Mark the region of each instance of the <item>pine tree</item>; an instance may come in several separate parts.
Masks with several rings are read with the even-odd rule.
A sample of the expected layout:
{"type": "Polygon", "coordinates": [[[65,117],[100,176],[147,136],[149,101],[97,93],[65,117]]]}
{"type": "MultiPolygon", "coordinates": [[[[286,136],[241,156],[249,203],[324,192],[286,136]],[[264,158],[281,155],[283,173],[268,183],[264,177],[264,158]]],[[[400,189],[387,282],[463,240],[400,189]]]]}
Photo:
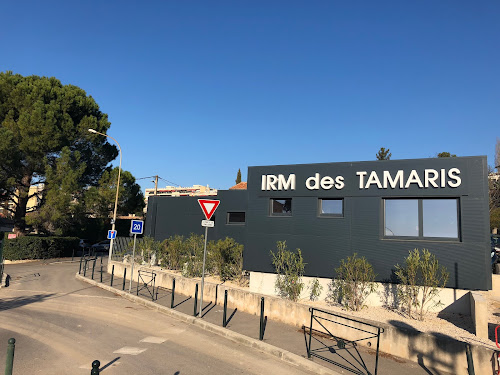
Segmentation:
{"type": "Polygon", "coordinates": [[[379,160],[390,160],[392,153],[388,152],[391,150],[389,149],[387,149],[387,150],[383,147],[382,146],[376,155],[376,159],[379,160]]]}

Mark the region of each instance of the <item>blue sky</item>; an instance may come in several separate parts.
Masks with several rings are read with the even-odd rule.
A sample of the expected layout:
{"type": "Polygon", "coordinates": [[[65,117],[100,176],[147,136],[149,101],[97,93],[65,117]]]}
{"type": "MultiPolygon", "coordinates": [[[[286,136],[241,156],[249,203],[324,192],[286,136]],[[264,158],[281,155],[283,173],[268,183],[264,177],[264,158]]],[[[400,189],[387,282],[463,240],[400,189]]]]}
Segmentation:
{"type": "MultiPolygon", "coordinates": [[[[460,156],[487,155],[491,165],[500,122],[500,2],[496,1],[254,1],[180,1],[49,1],[5,2],[2,7],[0,70],[28,75],[55,76],[65,84],[77,85],[93,96],[112,123],[109,133],[119,141],[123,151],[123,168],[130,171],[138,178],[156,174],[182,186],[201,184],[221,189],[232,187],[239,167],[245,181],[248,166],[305,163],[373,160],[380,147],[390,148],[393,159],[426,158],[445,150],[460,156]]],[[[140,180],[142,187],[154,187],[150,180],[140,180]]]]}

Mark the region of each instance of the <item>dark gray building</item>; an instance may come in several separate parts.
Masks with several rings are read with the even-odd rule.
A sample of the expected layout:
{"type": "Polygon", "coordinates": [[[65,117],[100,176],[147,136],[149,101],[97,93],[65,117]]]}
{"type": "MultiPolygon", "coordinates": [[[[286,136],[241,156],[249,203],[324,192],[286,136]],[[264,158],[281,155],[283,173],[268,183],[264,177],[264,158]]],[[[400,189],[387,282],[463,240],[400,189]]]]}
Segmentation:
{"type": "MultiPolygon", "coordinates": [[[[341,259],[356,253],[367,258],[374,267],[378,281],[389,281],[396,264],[402,264],[409,251],[415,248],[430,250],[450,272],[449,288],[491,290],[487,161],[485,156],[475,157],[437,158],[405,160],[248,167],[248,191],[219,191],[217,198],[221,203],[215,214],[215,227],[209,230],[209,240],[229,236],[244,244],[244,268],[249,271],[273,272],[269,251],[276,248],[276,241],[286,240],[290,249],[301,248],[306,264],[306,276],[333,277],[341,259]]],[[[196,197],[150,197],[146,225],[146,234],[161,240],[175,234],[205,233],[200,224],[203,216],[196,197]]]]}

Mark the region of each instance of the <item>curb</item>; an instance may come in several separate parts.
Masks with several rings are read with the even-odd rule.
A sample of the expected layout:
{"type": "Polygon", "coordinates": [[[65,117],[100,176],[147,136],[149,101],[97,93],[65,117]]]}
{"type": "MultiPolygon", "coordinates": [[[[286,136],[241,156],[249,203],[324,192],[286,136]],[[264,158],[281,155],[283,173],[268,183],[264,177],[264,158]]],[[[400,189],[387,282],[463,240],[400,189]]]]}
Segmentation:
{"type": "Polygon", "coordinates": [[[133,302],[158,311],[164,314],[185,322],[191,324],[240,344],[257,349],[263,352],[278,358],[290,364],[319,375],[340,375],[339,373],[311,361],[298,355],[285,350],[230,330],[189,315],[179,312],[167,307],[159,305],[153,302],[131,294],[125,291],[119,290],[76,273],[75,277],[77,279],[111,292],[133,302]]]}

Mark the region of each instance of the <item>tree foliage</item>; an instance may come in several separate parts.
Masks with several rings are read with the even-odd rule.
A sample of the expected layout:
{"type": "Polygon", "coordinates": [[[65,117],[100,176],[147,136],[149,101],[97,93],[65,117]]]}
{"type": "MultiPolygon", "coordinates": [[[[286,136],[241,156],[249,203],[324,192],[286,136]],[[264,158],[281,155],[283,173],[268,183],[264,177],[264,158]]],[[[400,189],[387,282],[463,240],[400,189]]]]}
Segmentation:
{"type": "Polygon", "coordinates": [[[453,157],[457,157],[457,155],[455,154],[451,154],[448,152],[440,152],[442,153],[438,153],[437,156],[438,158],[453,157]]]}
{"type": "Polygon", "coordinates": [[[83,208],[79,198],[81,197],[80,183],[86,168],[86,164],[80,162],[80,155],[78,151],[71,153],[68,147],[63,147],[60,157],[56,160],[54,165],[50,165],[46,160],[45,188],[42,197],[42,203],[39,210],[28,216],[26,221],[40,232],[53,234],[61,236],[68,233],[72,227],[76,225],[81,218],[83,213],[83,208]]]}
{"type": "Polygon", "coordinates": [[[376,159],[379,160],[390,160],[392,153],[390,153],[390,149],[387,149],[387,150],[383,147],[382,146],[376,155],[376,159]]]}
{"type": "MultiPolygon", "coordinates": [[[[92,128],[105,134],[110,126],[107,115],[101,112],[96,102],[81,89],[72,85],[64,85],[55,78],[32,76],[25,77],[11,72],[0,73],[0,181],[0,199],[17,201],[14,211],[15,232],[24,233],[26,225],[25,218],[30,186],[41,183],[54,186],[54,181],[61,177],[51,176],[52,181],[47,180],[47,174],[50,169],[54,173],[64,165],[69,168],[68,150],[84,167],[83,172],[78,168],[79,186],[96,184],[109,162],[117,156],[117,148],[108,143],[105,137],[90,134],[87,128],[92,128]],[[64,161],[58,162],[63,157],[64,161]]],[[[59,206],[52,197],[45,200],[59,206]]]]}
{"type": "Polygon", "coordinates": [[[239,169],[237,173],[237,176],[235,182],[237,184],[241,183],[241,170],[239,169]]]}
{"type": "MultiPolygon", "coordinates": [[[[99,181],[97,186],[90,187],[85,194],[86,213],[98,217],[111,217],[113,214],[116,195],[116,187],[118,175],[118,166],[110,171],[105,170],[99,181]]],[[[142,215],[142,210],[144,207],[144,197],[139,185],[136,182],[134,177],[130,172],[122,170],[120,178],[119,198],[117,208],[117,215],[122,215],[135,214],[142,215]]]]}

